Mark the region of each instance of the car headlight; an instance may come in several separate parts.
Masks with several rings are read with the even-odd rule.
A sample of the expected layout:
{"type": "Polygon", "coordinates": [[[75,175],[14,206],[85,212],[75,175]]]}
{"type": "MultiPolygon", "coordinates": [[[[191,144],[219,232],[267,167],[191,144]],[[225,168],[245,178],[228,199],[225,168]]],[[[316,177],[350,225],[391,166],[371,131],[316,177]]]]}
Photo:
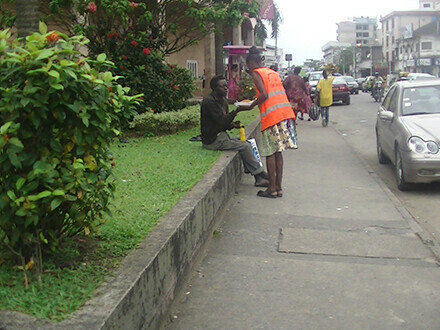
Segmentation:
{"type": "Polygon", "coordinates": [[[435,154],[439,152],[439,148],[438,144],[434,141],[425,141],[419,137],[414,137],[414,136],[409,139],[408,144],[410,149],[415,152],[419,154],[435,154]]]}

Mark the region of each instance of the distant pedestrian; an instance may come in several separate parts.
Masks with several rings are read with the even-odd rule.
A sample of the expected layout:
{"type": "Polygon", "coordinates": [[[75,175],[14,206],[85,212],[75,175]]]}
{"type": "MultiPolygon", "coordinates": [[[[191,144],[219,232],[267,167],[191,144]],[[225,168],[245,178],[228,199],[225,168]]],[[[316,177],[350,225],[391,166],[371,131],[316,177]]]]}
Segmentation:
{"type": "MultiPolygon", "coordinates": [[[[301,67],[295,67],[293,73],[286,78],[283,83],[288,98],[294,110],[297,117],[300,113],[299,119],[304,120],[304,113],[308,114],[308,111],[312,105],[312,101],[310,96],[309,91],[303,78],[298,75],[301,71],[301,67]]],[[[310,121],[310,117],[308,120],[310,121]]]]}
{"type": "Polygon", "coordinates": [[[319,80],[318,84],[316,88],[315,103],[321,108],[322,126],[326,127],[328,125],[329,117],[329,108],[333,102],[333,95],[332,86],[334,77],[328,77],[327,71],[323,69],[323,79],[319,80]]]}
{"type": "Polygon", "coordinates": [[[238,100],[239,98],[239,79],[240,81],[239,72],[239,68],[238,64],[233,64],[230,70],[230,74],[228,84],[228,98],[232,103],[238,100]]]}
{"type": "Polygon", "coordinates": [[[246,61],[247,67],[250,72],[256,87],[256,99],[248,106],[244,106],[243,109],[249,110],[258,105],[260,112],[262,137],[261,135],[260,155],[266,156],[266,165],[269,178],[269,185],[268,189],[259,191],[257,195],[261,197],[274,198],[283,196],[282,186],[283,166],[283,160],[282,151],[288,149],[297,149],[294,121],[295,115],[286,95],[285,91],[278,73],[262,65],[261,53],[253,46],[249,51],[246,61]]]}

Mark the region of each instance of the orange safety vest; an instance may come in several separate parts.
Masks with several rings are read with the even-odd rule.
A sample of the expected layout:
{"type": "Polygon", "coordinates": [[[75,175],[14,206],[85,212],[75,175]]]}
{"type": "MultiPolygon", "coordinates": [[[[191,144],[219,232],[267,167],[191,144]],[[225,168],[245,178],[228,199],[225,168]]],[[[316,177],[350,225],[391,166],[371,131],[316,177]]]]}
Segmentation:
{"type": "MultiPolygon", "coordinates": [[[[262,79],[268,97],[264,103],[259,106],[261,122],[261,131],[273,126],[287,119],[291,119],[295,120],[295,114],[285,92],[285,91],[278,73],[268,68],[264,67],[253,70],[258,73],[262,79]]],[[[255,85],[256,95],[258,99],[260,93],[255,85]]]]}

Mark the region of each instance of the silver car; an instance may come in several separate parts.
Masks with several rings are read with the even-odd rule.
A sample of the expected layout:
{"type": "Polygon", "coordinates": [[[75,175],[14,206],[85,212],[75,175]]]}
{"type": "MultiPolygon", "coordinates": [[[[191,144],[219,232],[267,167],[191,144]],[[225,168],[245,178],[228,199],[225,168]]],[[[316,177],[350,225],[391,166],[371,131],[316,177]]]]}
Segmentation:
{"type": "Polygon", "coordinates": [[[379,162],[383,164],[391,161],[395,166],[397,185],[400,190],[406,190],[412,187],[412,183],[428,183],[440,181],[440,154],[439,150],[440,140],[440,80],[426,80],[422,81],[403,81],[395,83],[389,90],[378,112],[376,128],[377,153],[379,162]]]}

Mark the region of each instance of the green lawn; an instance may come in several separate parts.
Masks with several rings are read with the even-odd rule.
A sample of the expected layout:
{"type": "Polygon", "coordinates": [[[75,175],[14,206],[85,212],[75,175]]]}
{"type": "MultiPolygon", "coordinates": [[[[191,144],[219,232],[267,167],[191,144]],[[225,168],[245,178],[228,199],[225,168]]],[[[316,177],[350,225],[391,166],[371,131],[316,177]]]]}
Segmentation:
{"type": "MultiPolygon", "coordinates": [[[[30,287],[26,290],[22,282],[22,274],[12,262],[9,255],[4,251],[0,251],[0,310],[16,310],[43,319],[59,321],[64,319],[90,299],[98,286],[110,275],[121,259],[140,243],[160,219],[165,214],[195,185],[212,166],[222,153],[204,150],[199,142],[189,142],[190,138],[199,134],[200,128],[198,127],[175,135],[150,138],[131,139],[129,143],[115,142],[111,147],[114,155],[116,166],[114,170],[117,190],[111,207],[113,214],[100,228],[99,233],[93,237],[77,237],[66,242],[53,257],[45,259],[45,272],[40,286],[34,277],[30,287]]],[[[237,119],[247,125],[257,117],[258,109],[248,112],[240,113],[237,119]]],[[[238,131],[234,130],[230,135],[238,137],[238,131]]]]}

